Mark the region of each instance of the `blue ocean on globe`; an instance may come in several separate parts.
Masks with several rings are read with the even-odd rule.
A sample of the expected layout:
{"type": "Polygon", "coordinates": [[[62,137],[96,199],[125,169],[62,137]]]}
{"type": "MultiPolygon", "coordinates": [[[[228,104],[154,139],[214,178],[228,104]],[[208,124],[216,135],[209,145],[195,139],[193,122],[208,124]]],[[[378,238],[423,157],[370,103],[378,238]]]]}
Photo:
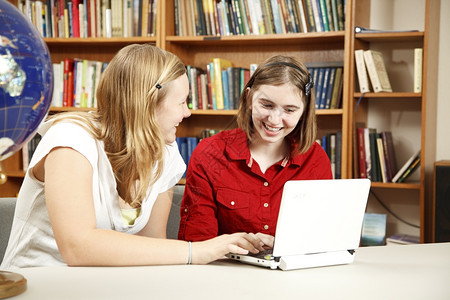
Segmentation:
{"type": "Polygon", "coordinates": [[[52,64],[47,46],[37,30],[15,6],[4,0],[0,0],[0,161],[10,156],[16,152],[33,137],[38,127],[47,114],[50,106],[53,89],[53,81],[52,64]]]}

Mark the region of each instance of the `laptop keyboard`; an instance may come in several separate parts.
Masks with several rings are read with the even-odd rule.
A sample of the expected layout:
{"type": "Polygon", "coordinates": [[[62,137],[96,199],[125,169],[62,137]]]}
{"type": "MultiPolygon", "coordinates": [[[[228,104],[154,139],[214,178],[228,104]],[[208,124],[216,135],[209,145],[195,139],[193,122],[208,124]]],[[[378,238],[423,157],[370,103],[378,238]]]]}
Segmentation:
{"type": "Polygon", "coordinates": [[[267,249],[265,250],[260,252],[256,254],[250,253],[247,255],[254,257],[262,259],[270,259],[272,255],[273,251],[273,249],[267,249]]]}

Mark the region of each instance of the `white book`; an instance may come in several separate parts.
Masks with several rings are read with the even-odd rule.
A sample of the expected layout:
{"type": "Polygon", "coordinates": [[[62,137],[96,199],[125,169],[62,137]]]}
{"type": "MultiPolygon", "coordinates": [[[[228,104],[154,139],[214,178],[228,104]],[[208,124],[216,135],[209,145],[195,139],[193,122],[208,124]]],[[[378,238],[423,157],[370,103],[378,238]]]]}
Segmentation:
{"type": "Polygon", "coordinates": [[[52,102],[51,106],[58,107],[62,106],[61,91],[61,83],[62,85],[61,76],[61,64],[59,63],[55,63],[52,65],[53,69],[53,81],[54,81],[52,98],[52,102]]]}
{"type": "Polygon", "coordinates": [[[43,25],[43,13],[42,15],[43,9],[43,3],[40,1],[35,1],[35,17],[36,15],[35,22],[35,26],[38,30],[42,37],[44,36],[43,25]]]}
{"type": "Polygon", "coordinates": [[[414,51],[414,92],[417,93],[421,93],[422,91],[422,75],[423,55],[423,49],[421,48],[415,48],[414,51]]]}
{"type": "Polygon", "coordinates": [[[375,93],[380,92],[392,92],[392,90],[390,82],[383,58],[383,54],[381,52],[372,50],[365,50],[364,53],[364,59],[367,69],[372,85],[373,89],[375,93]]]}
{"type": "Polygon", "coordinates": [[[254,0],[254,4],[255,12],[257,20],[257,27],[253,30],[259,32],[259,34],[265,34],[267,33],[267,29],[265,28],[263,16],[261,0],[254,0]]]}
{"type": "Polygon", "coordinates": [[[247,1],[249,12],[251,25],[252,31],[251,33],[257,35],[259,35],[258,24],[258,20],[256,15],[256,11],[254,5],[254,0],[249,0],[247,1]]]}
{"type": "Polygon", "coordinates": [[[368,77],[366,67],[364,60],[364,50],[360,49],[359,50],[355,50],[355,62],[360,90],[361,94],[362,93],[370,92],[368,77]]]}
{"type": "Polygon", "coordinates": [[[80,36],[81,38],[85,38],[86,37],[85,32],[86,31],[85,28],[84,17],[85,13],[84,8],[84,4],[79,4],[79,26],[80,36]]]}
{"type": "Polygon", "coordinates": [[[106,17],[105,22],[105,28],[106,26],[105,33],[107,38],[111,38],[112,36],[112,14],[111,9],[106,9],[105,14],[106,17]]]}
{"type": "Polygon", "coordinates": [[[81,60],[75,60],[76,77],[75,92],[74,106],[77,107],[81,107],[82,88],[82,84],[83,76],[82,78],[83,72],[83,61],[81,60]]]}

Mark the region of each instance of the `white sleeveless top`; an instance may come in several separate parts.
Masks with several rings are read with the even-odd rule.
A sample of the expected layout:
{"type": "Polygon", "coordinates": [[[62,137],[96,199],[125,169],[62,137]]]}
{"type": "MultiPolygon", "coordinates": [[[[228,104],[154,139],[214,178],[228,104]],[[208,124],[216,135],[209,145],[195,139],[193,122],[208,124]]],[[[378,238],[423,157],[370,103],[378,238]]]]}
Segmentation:
{"type": "MultiPolygon", "coordinates": [[[[59,253],[49,220],[45,201],[44,184],[33,176],[31,169],[55,147],[70,147],[77,151],[87,158],[93,168],[93,197],[97,224],[97,228],[108,229],[131,234],[139,232],[148,222],[154,202],[159,194],[166,191],[176,184],[184,173],[186,166],[178,150],[176,142],[166,146],[162,176],[158,180],[148,191],[146,197],[141,204],[141,211],[132,226],[124,223],[119,205],[119,196],[117,192],[115,180],[111,165],[104,150],[103,142],[94,139],[92,135],[81,126],[71,122],[65,121],[53,125],[46,122],[41,125],[39,132],[42,138],[32,158],[18,196],[13,224],[8,246],[2,263],[1,268],[6,269],[37,266],[66,265],[59,253]]],[[[60,194],[63,199],[64,194],[60,194]]]]}

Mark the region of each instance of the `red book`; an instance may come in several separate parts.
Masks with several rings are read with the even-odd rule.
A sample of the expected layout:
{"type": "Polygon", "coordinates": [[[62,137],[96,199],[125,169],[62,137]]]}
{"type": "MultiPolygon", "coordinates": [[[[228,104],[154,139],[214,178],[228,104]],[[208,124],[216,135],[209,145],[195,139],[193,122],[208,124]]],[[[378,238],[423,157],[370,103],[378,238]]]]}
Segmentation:
{"type": "Polygon", "coordinates": [[[197,77],[197,84],[198,102],[198,109],[203,109],[203,105],[202,90],[203,89],[201,81],[201,72],[198,72],[197,77]]]}
{"type": "Polygon", "coordinates": [[[63,63],[64,67],[63,80],[63,107],[73,106],[73,72],[74,60],[72,59],[66,58],[63,63]]]}
{"type": "Polygon", "coordinates": [[[364,132],[364,128],[357,128],[357,132],[358,156],[359,177],[360,178],[367,178],[366,160],[365,155],[365,143],[364,132]]]}
{"type": "Polygon", "coordinates": [[[72,21],[72,27],[73,37],[80,37],[79,15],[79,8],[80,0],[72,0],[72,16],[73,14],[72,21]]]}
{"type": "Polygon", "coordinates": [[[87,14],[88,15],[84,17],[87,17],[87,28],[85,28],[85,32],[87,32],[87,37],[92,37],[91,28],[91,12],[92,14],[91,7],[91,3],[89,3],[93,0],[86,0],[85,3],[85,11],[87,14]]]}

